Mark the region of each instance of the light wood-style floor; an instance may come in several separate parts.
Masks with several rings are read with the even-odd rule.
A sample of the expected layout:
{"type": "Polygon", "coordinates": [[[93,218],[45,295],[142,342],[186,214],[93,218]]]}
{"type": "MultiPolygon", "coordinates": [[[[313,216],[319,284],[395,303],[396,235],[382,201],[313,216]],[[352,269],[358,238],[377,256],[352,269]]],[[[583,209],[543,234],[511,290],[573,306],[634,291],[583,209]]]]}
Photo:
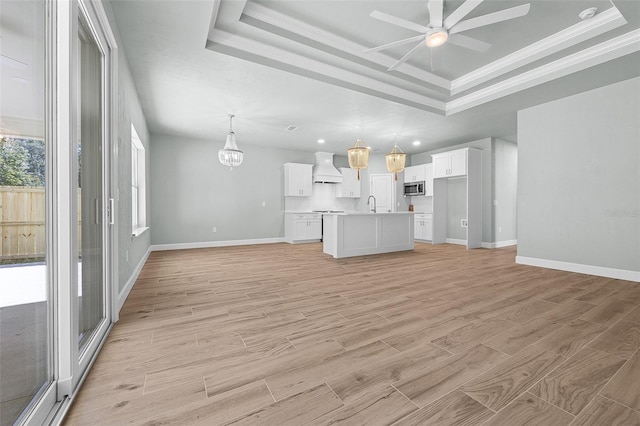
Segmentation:
{"type": "Polygon", "coordinates": [[[416,251],[336,260],[323,254],[321,244],[276,244],[152,253],[130,295],[108,340],[66,419],[66,424],[212,425],[217,424],[296,425],[356,424],[371,425],[640,425],[640,284],[636,283],[518,265],[514,264],[515,248],[469,251],[460,246],[416,244],[416,251]]]}

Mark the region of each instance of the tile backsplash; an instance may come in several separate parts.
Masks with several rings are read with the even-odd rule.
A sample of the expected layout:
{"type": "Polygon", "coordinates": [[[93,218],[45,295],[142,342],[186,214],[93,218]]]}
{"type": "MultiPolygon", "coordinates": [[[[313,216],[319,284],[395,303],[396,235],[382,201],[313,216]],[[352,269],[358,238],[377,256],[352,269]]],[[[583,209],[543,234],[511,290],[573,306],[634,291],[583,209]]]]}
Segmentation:
{"type": "Polygon", "coordinates": [[[336,198],[335,194],[336,184],[314,183],[312,190],[312,195],[308,197],[285,197],[284,207],[287,212],[301,212],[319,210],[334,210],[353,211],[357,210],[357,203],[358,199],[348,198],[336,198]]]}

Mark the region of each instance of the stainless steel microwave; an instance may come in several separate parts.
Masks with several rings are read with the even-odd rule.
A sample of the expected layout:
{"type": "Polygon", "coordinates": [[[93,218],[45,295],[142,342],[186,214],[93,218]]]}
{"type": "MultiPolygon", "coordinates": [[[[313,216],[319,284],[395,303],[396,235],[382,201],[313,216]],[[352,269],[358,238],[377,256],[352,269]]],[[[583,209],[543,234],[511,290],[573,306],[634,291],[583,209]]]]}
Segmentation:
{"type": "Polygon", "coordinates": [[[418,196],[425,195],[425,181],[421,181],[417,182],[408,182],[404,184],[404,196],[418,196]]]}

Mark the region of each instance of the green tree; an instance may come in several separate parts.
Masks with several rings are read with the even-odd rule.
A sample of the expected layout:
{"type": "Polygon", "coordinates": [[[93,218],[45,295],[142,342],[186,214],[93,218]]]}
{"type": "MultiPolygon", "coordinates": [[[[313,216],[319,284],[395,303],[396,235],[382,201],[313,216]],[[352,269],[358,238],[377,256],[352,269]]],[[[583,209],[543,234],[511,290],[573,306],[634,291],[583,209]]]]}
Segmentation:
{"type": "Polygon", "coordinates": [[[5,186],[43,186],[45,181],[45,165],[46,163],[44,141],[40,140],[8,137],[2,137],[0,140],[0,185],[5,186]]]}

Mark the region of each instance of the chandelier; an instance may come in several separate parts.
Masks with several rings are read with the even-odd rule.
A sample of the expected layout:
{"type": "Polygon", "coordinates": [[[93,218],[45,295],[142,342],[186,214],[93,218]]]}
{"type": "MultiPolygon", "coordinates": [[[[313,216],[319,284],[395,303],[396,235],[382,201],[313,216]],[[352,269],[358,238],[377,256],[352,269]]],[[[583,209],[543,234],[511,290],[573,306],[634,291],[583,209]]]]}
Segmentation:
{"type": "Polygon", "coordinates": [[[351,169],[357,169],[357,179],[360,180],[360,170],[367,168],[370,152],[369,148],[359,139],[357,139],[355,145],[351,148],[348,149],[348,158],[349,164],[351,169]]]}
{"type": "Polygon", "coordinates": [[[406,160],[406,155],[394,142],[394,146],[391,152],[386,155],[386,164],[388,172],[394,173],[395,180],[398,181],[397,173],[404,171],[406,160]]]}
{"type": "Polygon", "coordinates": [[[218,151],[218,156],[220,163],[231,168],[236,167],[242,164],[243,160],[243,151],[239,150],[237,146],[235,138],[235,134],[232,129],[232,120],[234,116],[233,114],[229,114],[230,129],[226,139],[226,142],[224,148],[218,151]]]}

